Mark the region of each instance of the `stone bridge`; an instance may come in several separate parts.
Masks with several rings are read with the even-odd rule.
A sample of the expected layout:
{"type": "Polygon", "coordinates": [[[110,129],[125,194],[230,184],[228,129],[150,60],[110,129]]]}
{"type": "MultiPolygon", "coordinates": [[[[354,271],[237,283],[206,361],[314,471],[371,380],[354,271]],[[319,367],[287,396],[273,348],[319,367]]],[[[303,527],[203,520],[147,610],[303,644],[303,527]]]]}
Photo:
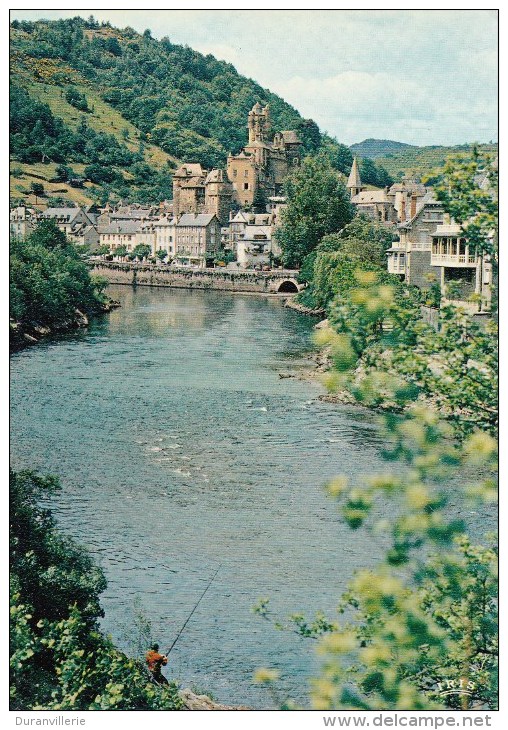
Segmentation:
{"type": "Polygon", "coordinates": [[[132,285],[221,290],[237,292],[252,292],[268,294],[295,294],[304,287],[297,282],[298,270],[274,270],[267,272],[251,270],[234,270],[226,268],[200,269],[178,268],[139,263],[124,263],[97,261],[89,261],[91,273],[106,278],[110,284],[127,284],[132,285]]]}

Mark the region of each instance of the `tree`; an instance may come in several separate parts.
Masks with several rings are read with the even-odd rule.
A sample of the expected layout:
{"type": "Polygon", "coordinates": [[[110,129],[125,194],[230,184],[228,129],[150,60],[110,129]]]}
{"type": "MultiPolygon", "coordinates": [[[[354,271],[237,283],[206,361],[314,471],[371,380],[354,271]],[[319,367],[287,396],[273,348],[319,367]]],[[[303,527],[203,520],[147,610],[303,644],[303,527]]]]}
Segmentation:
{"type": "MultiPolygon", "coordinates": [[[[436,333],[421,322],[415,327],[417,307],[409,308],[405,294],[379,281],[374,272],[357,272],[357,286],[338,299],[327,329],[319,330],[316,340],[330,349],[333,367],[325,379],[331,391],[347,387],[360,403],[373,405],[391,402],[391,410],[383,417],[385,446],[384,457],[397,466],[367,479],[338,476],[326,486],[348,528],[382,536],[387,547],[372,568],[358,570],[339,603],[340,621],[333,621],[320,614],[312,623],[299,614],[290,617],[289,626],[303,636],[317,639],[323,663],[320,675],[313,680],[313,707],[322,710],[349,710],[496,709],[497,696],[497,551],[494,534],[478,534],[474,542],[461,515],[473,510],[481,512],[496,499],[497,446],[494,421],[486,432],[484,410],[490,411],[491,397],[483,385],[470,388],[464,383],[462,367],[439,373],[455,392],[464,391],[461,405],[453,409],[472,413],[465,428],[455,420],[443,421],[445,412],[440,402],[432,409],[417,400],[420,392],[401,371],[385,369],[382,361],[388,348],[396,348],[410,359],[423,332],[433,337],[426,364],[440,362],[442,347],[435,347],[436,333]],[[392,507],[389,518],[377,516],[377,506],[388,502],[392,507]],[[358,378],[358,357],[367,368],[367,374],[358,378]],[[451,479],[460,480],[460,494],[448,487],[451,479]]],[[[438,335],[448,339],[452,363],[477,361],[472,379],[482,370],[486,387],[492,376],[490,356],[480,332],[456,336],[465,323],[463,313],[450,309],[442,316],[450,320],[450,328],[441,327],[438,335]]],[[[263,617],[270,618],[268,602],[264,599],[256,609],[263,617]]],[[[421,374],[426,368],[416,355],[416,371],[421,374]]],[[[275,681],[269,672],[264,681],[275,681]]]]}
{"type": "Polygon", "coordinates": [[[70,86],[66,89],[65,97],[66,101],[78,110],[87,112],[90,111],[85,95],[81,93],[75,88],[70,86]]]}
{"type": "Polygon", "coordinates": [[[88,268],[84,264],[74,246],[69,243],[64,233],[59,230],[54,220],[42,220],[33,233],[25,240],[12,239],[11,244],[10,271],[11,317],[23,327],[29,329],[36,325],[57,326],[68,325],[74,321],[77,309],[85,313],[92,314],[100,311],[104,301],[104,296],[91,280],[88,268]]]}
{"type": "Polygon", "coordinates": [[[49,250],[59,248],[67,250],[70,244],[64,232],[59,229],[55,219],[49,218],[40,221],[35,229],[30,235],[28,240],[30,245],[37,246],[41,246],[49,250]]]}
{"type": "Polygon", "coordinates": [[[113,252],[115,256],[122,257],[126,256],[128,253],[127,247],[124,245],[120,245],[113,252]]]}
{"type": "Polygon", "coordinates": [[[366,157],[361,159],[360,168],[360,175],[363,183],[372,185],[378,187],[385,187],[393,184],[393,180],[385,168],[380,165],[378,165],[371,159],[366,157]]]}
{"type": "Polygon", "coordinates": [[[67,182],[70,178],[74,177],[74,172],[70,167],[63,165],[58,165],[56,168],[56,182],[67,182]]]}
{"type": "Polygon", "coordinates": [[[318,125],[311,119],[301,119],[296,125],[296,131],[307,153],[315,153],[320,148],[322,137],[318,125]]]}
{"type": "Polygon", "coordinates": [[[353,161],[353,156],[350,150],[346,145],[338,143],[324,135],[324,140],[321,148],[321,152],[326,155],[332,167],[346,175],[349,175],[353,161]]]}
{"type": "Polygon", "coordinates": [[[138,257],[141,258],[145,258],[149,256],[151,252],[151,248],[149,245],[145,244],[137,244],[133,250],[133,255],[138,257]]]}
{"type": "Polygon", "coordinates": [[[110,247],[106,244],[102,244],[96,248],[94,252],[95,255],[105,255],[109,253],[110,249],[110,247]]]}
{"type": "Polygon", "coordinates": [[[60,488],[56,478],[40,476],[30,470],[10,474],[10,557],[11,579],[10,640],[10,688],[11,710],[121,710],[180,709],[182,705],[175,683],[160,689],[151,683],[141,662],[131,659],[121,652],[100,632],[97,619],[103,615],[98,598],[107,584],[102,571],[94,565],[86,551],[72,540],[59,534],[50,511],[40,507],[39,501],[60,488]]]}
{"type": "Polygon", "coordinates": [[[286,180],[285,189],[288,199],[288,205],[282,214],[282,224],[275,234],[278,241],[281,246],[284,265],[291,267],[299,267],[305,258],[317,245],[324,235],[338,231],[353,218],[353,211],[346,188],[324,157],[306,158],[301,166],[286,180]]]}
{"type": "Polygon", "coordinates": [[[481,155],[475,146],[472,154],[448,159],[435,188],[437,198],[444,204],[445,209],[462,228],[470,244],[479,250],[491,256],[494,263],[497,257],[498,231],[498,173],[497,164],[490,156],[481,155]]]}
{"type": "Polygon", "coordinates": [[[361,215],[357,216],[339,232],[324,236],[313,251],[305,258],[298,279],[310,285],[299,296],[300,301],[306,306],[313,308],[328,308],[336,295],[356,285],[355,272],[359,270],[375,271],[386,282],[396,285],[395,278],[386,273],[386,251],[392,243],[393,234],[385,227],[361,215]]]}
{"type": "Polygon", "coordinates": [[[31,185],[31,190],[33,194],[37,197],[43,197],[45,194],[44,184],[36,182],[32,182],[31,185]]]}

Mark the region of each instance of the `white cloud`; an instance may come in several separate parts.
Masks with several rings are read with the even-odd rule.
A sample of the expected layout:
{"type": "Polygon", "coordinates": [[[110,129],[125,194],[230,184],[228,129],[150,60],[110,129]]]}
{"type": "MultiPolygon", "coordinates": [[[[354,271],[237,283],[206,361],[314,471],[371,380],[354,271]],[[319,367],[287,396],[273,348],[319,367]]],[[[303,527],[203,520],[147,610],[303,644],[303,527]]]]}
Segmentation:
{"type": "Polygon", "coordinates": [[[100,20],[108,20],[120,27],[130,25],[140,32],[149,27],[156,38],[167,35],[172,42],[184,44],[232,63],[238,71],[279,94],[306,116],[315,119],[320,126],[348,144],[369,137],[387,137],[417,144],[459,143],[469,140],[483,141],[496,137],[497,113],[497,12],[490,10],[244,10],[148,10],[44,11],[13,11],[11,16],[21,18],[87,16],[92,13],[100,20]]]}

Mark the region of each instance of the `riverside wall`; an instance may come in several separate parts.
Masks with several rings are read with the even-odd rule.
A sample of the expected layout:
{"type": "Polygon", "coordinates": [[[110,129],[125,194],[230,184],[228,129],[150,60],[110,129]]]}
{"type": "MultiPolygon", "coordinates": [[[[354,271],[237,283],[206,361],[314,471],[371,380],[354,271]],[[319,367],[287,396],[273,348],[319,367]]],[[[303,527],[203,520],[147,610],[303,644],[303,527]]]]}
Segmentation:
{"type": "Polygon", "coordinates": [[[297,281],[298,271],[282,271],[260,272],[251,270],[237,271],[226,269],[200,269],[164,268],[154,265],[150,265],[108,262],[90,262],[91,273],[106,278],[110,284],[117,284],[166,287],[222,290],[236,292],[249,292],[269,294],[287,294],[295,293],[302,288],[297,281]]]}

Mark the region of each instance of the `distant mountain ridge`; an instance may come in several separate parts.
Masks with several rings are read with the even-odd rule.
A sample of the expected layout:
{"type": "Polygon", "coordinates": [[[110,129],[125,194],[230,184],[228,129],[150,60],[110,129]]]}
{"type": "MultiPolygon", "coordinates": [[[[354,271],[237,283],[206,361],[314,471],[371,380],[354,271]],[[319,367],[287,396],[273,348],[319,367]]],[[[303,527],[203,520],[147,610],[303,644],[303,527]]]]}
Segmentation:
{"type": "Polygon", "coordinates": [[[379,157],[385,157],[386,155],[411,150],[418,150],[418,146],[391,140],[368,138],[361,142],[348,146],[354,156],[363,157],[367,157],[371,159],[375,159],[379,157]]]}

